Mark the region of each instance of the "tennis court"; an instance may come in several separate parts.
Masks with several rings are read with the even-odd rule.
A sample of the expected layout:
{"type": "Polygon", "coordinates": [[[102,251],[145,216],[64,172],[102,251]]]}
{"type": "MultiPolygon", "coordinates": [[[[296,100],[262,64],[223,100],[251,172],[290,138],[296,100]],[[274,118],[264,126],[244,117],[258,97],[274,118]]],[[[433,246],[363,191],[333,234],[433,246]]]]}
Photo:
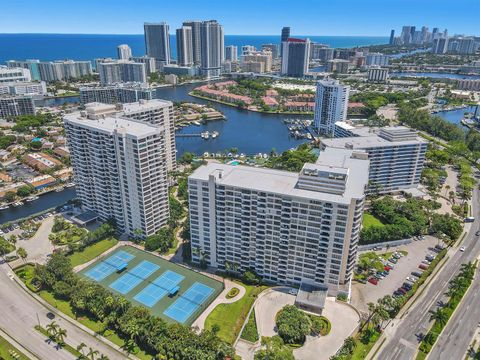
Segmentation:
{"type": "Polygon", "coordinates": [[[86,272],[85,271],[85,275],[91,279],[96,281],[100,281],[117,271],[131,260],[135,257],[135,256],[125,251],[120,250],[106,259],[101,262],[97,265],[86,272]]]}
{"type": "Polygon", "coordinates": [[[134,297],[135,300],[141,303],[150,308],[156,304],[161,298],[179,288],[178,286],[185,277],[172,271],[168,270],[141,291],[134,297]]]}
{"type": "Polygon", "coordinates": [[[179,322],[190,326],[196,319],[222,291],[224,287],[223,283],[186,267],[175,264],[153,254],[130,246],[123,246],[95,262],[79,272],[79,274],[90,280],[94,280],[100,285],[118,295],[122,295],[135,306],[142,306],[148,309],[152,314],[169,322],[179,322]]]}
{"type": "Polygon", "coordinates": [[[164,314],[180,323],[184,323],[208,298],[215,290],[201,283],[196,282],[177,300],[166,310],[165,309],[164,314]]]}
{"type": "Polygon", "coordinates": [[[109,287],[124,295],[129,292],[156,271],[160,266],[150,262],[146,260],[142,261],[142,262],[112,283],[111,283],[109,287]]]}

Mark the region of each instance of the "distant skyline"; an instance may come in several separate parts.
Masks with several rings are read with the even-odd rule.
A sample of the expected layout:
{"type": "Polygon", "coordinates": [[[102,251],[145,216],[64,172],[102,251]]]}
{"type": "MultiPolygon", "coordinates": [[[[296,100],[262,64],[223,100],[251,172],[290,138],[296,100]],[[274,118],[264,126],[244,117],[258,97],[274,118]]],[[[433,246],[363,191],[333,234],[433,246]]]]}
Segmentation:
{"type": "Polygon", "coordinates": [[[2,20],[0,24],[0,33],[68,33],[91,34],[143,34],[143,22],[155,22],[166,21],[170,26],[171,34],[185,20],[193,19],[198,20],[215,19],[224,25],[226,34],[235,35],[278,35],[283,26],[291,26],[293,35],[389,36],[391,28],[400,31],[402,25],[409,25],[448,28],[450,34],[480,34],[478,23],[480,0],[354,0],[333,1],[317,0],[243,0],[239,2],[232,2],[224,0],[209,0],[201,2],[197,0],[179,0],[172,2],[153,0],[85,0],[77,3],[61,0],[22,0],[2,3],[2,20]]]}

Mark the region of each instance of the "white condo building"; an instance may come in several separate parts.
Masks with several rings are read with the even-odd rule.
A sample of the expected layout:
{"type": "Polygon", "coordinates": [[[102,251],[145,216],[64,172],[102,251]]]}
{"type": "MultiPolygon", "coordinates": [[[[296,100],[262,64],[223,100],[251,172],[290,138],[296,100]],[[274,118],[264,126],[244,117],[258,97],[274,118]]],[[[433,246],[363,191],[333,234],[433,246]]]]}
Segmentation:
{"type": "Polygon", "coordinates": [[[323,152],[315,164],[305,164],[300,174],[271,169],[210,163],[197,169],[188,179],[192,257],[194,263],[204,261],[210,266],[223,270],[228,263],[240,273],[251,268],[265,280],[276,283],[295,285],[305,284],[326,287],[334,294],[351,279],[356,257],[368,176],[368,160],[365,151],[336,150],[323,152]]]}
{"type": "Polygon", "coordinates": [[[156,99],[147,101],[143,100],[132,103],[126,103],[121,107],[123,116],[133,119],[149,123],[164,128],[164,133],[165,147],[167,167],[167,171],[174,171],[176,168],[175,128],[173,103],[171,101],[156,99]]]}
{"type": "Polygon", "coordinates": [[[117,55],[118,59],[125,60],[129,60],[132,56],[132,51],[130,47],[130,46],[123,44],[117,47],[117,55]]]}
{"type": "Polygon", "coordinates": [[[332,137],[334,136],[335,126],[336,121],[346,121],[349,93],[349,86],[341,85],[338,81],[332,80],[328,80],[324,81],[318,81],[317,85],[314,115],[314,126],[319,134],[332,137]]]}
{"type": "Polygon", "coordinates": [[[228,61],[233,62],[237,62],[238,60],[238,50],[237,46],[233,45],[229,45],[225,47],[225,60],[228,61]]]}
{"type": "Polygon", "coordinates": [[[115,114],[115,105],[87,104],[85,111],[65,115],[64,120],[68,144],[75,178],[77,195],[85,209],[95,212],[103,220],[114,218],[120,231],[133,236],[138,228],[147,236],[155,234],[160,228],[166,225],[169,215],[165,130],[164,126],[150,124],[115,114]]]}
{"type": "Polygon", "coordinates": [[[99,62],[97,70],[100,77],[100,83],[103,85],[108,85],[126,82],[132,82],[147,83],[147,75],[145,63],[139,63],[128,60],[114,60],[116,61],[99,62]]]}
{"type": "Polygon", "coordinates": [[[368,69],[367,74],[367,78],[369,82],[387,82],[388,78],[389,70],[385,68],[381,68],[377,66],[373,66],[368,69]]]}
{"type": "Polygon", "coordinates": [[[336,139],[321,139],[321,150],[332,149],[333,151],[343,149],[362,150],[367,152],[370,160],[368,193],[388,193],[411,189],[418,187],[423,169],[428,142],[419,136],[417,131],[404,126],[386,127],[377,129],[366,127],[356,127],[346,122],[337,122],[335,132],[336,139]]]}
{"type": "Polygon", "coordinates": [[[28,82],[32,80],[31,73],[29,69],[17,67],[18,68],[13,68],[4,66],[0,66],[0,83],[21,82],[28,82]]]}

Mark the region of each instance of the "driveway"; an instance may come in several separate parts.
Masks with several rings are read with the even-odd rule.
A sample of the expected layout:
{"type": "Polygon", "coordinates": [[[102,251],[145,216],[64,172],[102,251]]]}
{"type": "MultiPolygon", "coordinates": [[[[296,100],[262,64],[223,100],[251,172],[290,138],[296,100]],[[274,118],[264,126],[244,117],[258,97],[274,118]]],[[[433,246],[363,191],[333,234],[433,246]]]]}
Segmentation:
{"type": "Polygon", "coordinates": [[[374,303],[379,299],[386,295],[392,295],[394,291],[402,285],[406,278],[413,271],[421,271],[418,266],[428,253],[436,254],[431,250],[438,242],[437,238],[430,236],[426,236],[425,240],[419,241],[413,241],[408,244],[390,248],[387,250],[377,251],[378,254],[393,251],[398,251],[403,250],[409,253],[400,259],[388,276],[384,279],[379,281],[378,285],[355,283],[352,284],[352,304],[360,311],[365,312],[369,311],[367,305],[370,301],[374,303]]]}
{"type": "MultiPolygon", "coordinates": [[[[20,259],[14,261],[10,264],[12,268],[14,268],[24,264],[26,262],[31,262],[43,264],[47,261],[48,258],[47,255],[53,253],[54,247],[48,238],[53,226],[54,221],[54,217],[52,216],[43,220],[39,228],[35,234],[30,238],[23,240],[18,240],[16,244],[17,249],[21,247],[25,249],[27,253],[27,257],[24,261],[20,259]]],[[[11,253],[14,254],[15,252],[11,253]]]]}
{"type": "Polygon", "coordinates": [[[344,340],[354,332],[359,324],[360,318],[356,310],[347,304],[340,301],[336,301],[334,297],[328,297],[322,315],[331,321],[331,332],[326,336],[313,337],[308,336],[304,345],[300,348],[294,350],[293,353],[296,360],[327,360],[337,352],[343,344],[344,340]]]}
{"type": "Polygon", "coordinates": [[[260,336],[264,336],[271,337],[276,335],[276,331],[275,318],[277,313],[286,305],[293,305],[295,301],[295,296],[288,294],[289,288],[283,288],[279,289],[275,288],[258,299],[257,303],[255,306],[255,314],[257,322],[257,326],[260,336]]]}
{"type": "MultiPolygon", "coordinates": [[[[308,336],[304,345],[300,348],[294,350],[295,359],[302,360],[327,360],[336,353],[343,343],[344,339],[351,335],[359,323],[360,318],[356,310],[347,304],[337,301],[333,297],[329,297],[326,301],[324,310],[322,315],[329,319],[332,325],[331,332],[326,336],[314,337],[308,336]]],[[[276,335],[275,322],[275,317],[279,310],[285,306],[294,304],[295,300],[295,296],[288,294],[288,288],[282,288],[278,289],[273,289],[258,298],[255,308],[255,312],[260,339],[263,335],[270,337],[276,335]]],[[[237,351],[240,350],[244,359],[253,359],[253,354],[247,352],[255,349],[255,347],[239,341],[237,345],[237,351]]]]}

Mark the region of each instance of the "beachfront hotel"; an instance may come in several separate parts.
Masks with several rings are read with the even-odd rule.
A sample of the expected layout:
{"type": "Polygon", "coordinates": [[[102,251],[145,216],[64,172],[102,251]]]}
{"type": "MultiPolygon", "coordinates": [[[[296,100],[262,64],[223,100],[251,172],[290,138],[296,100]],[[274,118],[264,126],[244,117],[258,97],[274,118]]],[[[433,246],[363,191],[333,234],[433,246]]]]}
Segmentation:
{"type": "Polygon", "coordinates": [[[194,263],[206,262],[209,266],[223,270],[227,267],[239,272],[252,269],[266,281],[291,285],[308,285],[325,287],[334,294],[344,285],[348,285],[356,259],[366,188],[368,181],[368,161],[366,152],[344,149],[327,150],[320,155],[315,164],[306,163],[300,173],[260,168],[209,163],[197,169],[188,179],[192,257],[194,263]]]}

